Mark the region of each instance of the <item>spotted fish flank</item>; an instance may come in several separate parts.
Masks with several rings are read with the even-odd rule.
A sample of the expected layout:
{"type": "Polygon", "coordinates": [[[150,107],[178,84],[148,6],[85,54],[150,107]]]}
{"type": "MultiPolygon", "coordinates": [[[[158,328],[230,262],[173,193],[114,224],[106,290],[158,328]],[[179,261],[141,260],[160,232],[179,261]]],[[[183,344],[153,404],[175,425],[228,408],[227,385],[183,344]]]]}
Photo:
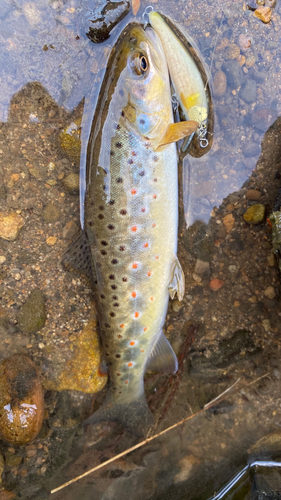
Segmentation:
{"type": "Polygon", "coordinates": [[[145,398],[143,378],[146,368],[157,369],[168,373],[177,371],[177,359],[162,330],[168,306],[169,290],[172,296],[177,292],[180,300],[184,292],[184,278],[176,256],[177,246],[178,206],[177,156],[175,144],[171,142],[171,124],[173,134],[181,137],[189,130],[196,130],[198,122],[191,122],[177,133],[173,123],[169,78],[164,54],[160,41],[151,28],[145,31],[136,25],[130,25],[122,33],[111,55],[96,109],[90,136],[87,155],[87,189],[85,201],[85,230],[63,259],[64,264],[79,268],[91,280],[97,306],[104,358],[109,370],[110,387],[104,404],[86,423],[93,423],[103,420],[115,420],[120,422],[132,432],[141,435],[154,423],[145,398]]]}

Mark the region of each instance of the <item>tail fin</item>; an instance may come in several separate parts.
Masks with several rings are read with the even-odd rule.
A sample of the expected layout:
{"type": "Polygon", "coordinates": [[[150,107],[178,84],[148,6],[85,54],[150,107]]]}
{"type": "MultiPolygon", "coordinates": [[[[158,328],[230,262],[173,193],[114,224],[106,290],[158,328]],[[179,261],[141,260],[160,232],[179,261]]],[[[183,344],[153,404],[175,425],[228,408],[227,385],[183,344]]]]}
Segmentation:
{"type": "Polygon", "coordinates": [[[149,431],[154,425],[154,419],[148,406],[144,393],[137,399],[127,402],[116,402],[110,394],[106,399],[103,405],[90,417],[82,425],[93,425],[103,421],[111,421],[120,423],[131,433],[141,437],[146,437],[149,431]]]}

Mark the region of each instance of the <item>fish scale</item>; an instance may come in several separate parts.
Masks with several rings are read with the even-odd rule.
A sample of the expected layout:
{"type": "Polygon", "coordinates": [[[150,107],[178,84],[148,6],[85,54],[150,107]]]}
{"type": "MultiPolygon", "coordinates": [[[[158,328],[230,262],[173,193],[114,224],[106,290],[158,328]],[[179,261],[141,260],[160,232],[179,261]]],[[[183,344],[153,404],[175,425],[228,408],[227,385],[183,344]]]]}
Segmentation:
{"type": "Polygon", "coordinates": [[[162,331],[168,306],[169,294],[173,298],[176,292],[181,301],[184,291],[184,278],[177,258],[178,200],[177,157],[175,141],[199,127],[197,122],[174,124],[171,102],[170,84],[166,61],[160,40],[150,27],[145,31],[139,26],[129,25],[120,36],[110,58],[95,112],[87,150],[87,187],[85,201],[85,224],[81,235],[73,244],[63,258],[63,266],[75,268],[87,276],[92,286],[98,313],[104,360],[109,372],[110,387],[105,402],[86,422],[92,424],[105,420],[119,421],[132,432],[141,435],[154,423],[145,398],[143,377],[147,368],[173,374],[177,369],[177,358],[162,331]]]}

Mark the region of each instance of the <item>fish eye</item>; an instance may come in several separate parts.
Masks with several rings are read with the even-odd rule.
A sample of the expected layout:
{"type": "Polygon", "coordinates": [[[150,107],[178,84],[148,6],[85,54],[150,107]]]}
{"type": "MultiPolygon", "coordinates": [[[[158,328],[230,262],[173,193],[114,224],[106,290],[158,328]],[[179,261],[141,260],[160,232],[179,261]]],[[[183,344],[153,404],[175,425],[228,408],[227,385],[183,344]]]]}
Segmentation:
{"type": "Polygon", "coordinates": [[[137,54],[132,57],[130,64],[130,66],[134,74],[139,75],[139,76],[144,74],[147,72],[148,68],[148,61],[146,57],[142,54],[137,54]]]}

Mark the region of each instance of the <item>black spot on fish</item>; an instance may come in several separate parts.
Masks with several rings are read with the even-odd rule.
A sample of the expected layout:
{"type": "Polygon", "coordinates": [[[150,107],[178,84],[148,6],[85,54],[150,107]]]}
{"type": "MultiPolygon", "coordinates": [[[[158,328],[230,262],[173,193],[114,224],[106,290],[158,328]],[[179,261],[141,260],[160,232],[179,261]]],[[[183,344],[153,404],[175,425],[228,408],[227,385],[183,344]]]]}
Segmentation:
{"type": "Polygon", "coordinates": [[[110,205],[114,205],[115,202],[116,201],[111,199],[109,202],[110,205]]]}
{"type": "Polygon", "coordinates": [[[119,302],[118,304],[117,302],[112,305],[115,307],[119,307],[119,302]]]}
{"type": "Polygon", "coordinates": [[[130,165],[134,163],[133,160],[134,159],[129,159],[128,161],[128,165],[129,163],[130,165]]]}
{"type": "Polygon", "coordinates": [[[122,143],[118,142],[116,144],[115,142],[115,146],[119,149],[122,148],[122,143]]]}
{"type": "Polygon", "coordinates": [[[100,219],[104,219],[104,215],[103,214],[99,214],[98,217],[100,219]]]}
{"type": "Polygon", "coordinates": [[[123,110],[122,109],[121,116],[124,117],[125,115],[125,114],[123,110]]]}
{"type": "Polygon", "coordinates": [[[103,299],[106,297],[104,296],[106,295],[102,294],[99,296],[103,299]]]}
{"type": "Polygon", "coordinates": [[[125,251],[125,248],[127,248],[123,245],[122,244],[119,248],[120,251],[125,251]]]}
{"type": "Polygon", "coordinates": [[[122,278],[123,282],[127,282],[127,277],[124,277],[122,278]]]}
{"type": "Polygon", "coordinates": [[[108,242],[104,240],[102,240],[101,243],[103,246],[107,246],[108,244],[108,242]]]}
{"type": "Polygon", "coordinates": [[[114,154],[114,151],[111,150],[110,152],[110,156],[114,156],[115,152],[114,154]]]}
{"type": "Polygon", "coordinates": [[[116,129],[118,130],[122,129],[121,128],[120,124],[117,124],[116,129]]]}
{"type": "Polygon", "coordinates": [[[153,161],[157,162],[159,160],[158,156],[153,156],[153,161]]]}
{"type": "Polygon", "coordinates": [[[103,185],[103,188],[106,192],[107,188],[106,185],[103,185]]]}
{"type": "Polygon", "coordinates": [[[114,280],[115,278],[115,277],[112,273],[110,276],[109,274],[109,279],[114,280]]]}
{"type": "Polygon", "coordinates": [[[92,221],[89,221],[88,224],[90,227],[94,224],[93,223],[92,221]]]}
{"type": "Polygon", "coordinates": [[[157,182],[157,178],[154,178],[154,182],[157,182]]]}
{"type": "Polygon", "coordinates": [[[114,290],[118,289],[117,288],[117,285],[113,285],[110,287],[114,290]]]}
{"type": "Polygon", "coordinates": [[[115,313],[114,312],[110,312],[110,316],[113,317],[115,317],[115,313]]]}
{"type": "Polygon", "coordinates": [[[121,216],[122,215],[126,215],[127,214],[127,210],[123,209],[120,211],[121,216]]]}
{"type": "Polygon", "coordinates": [[[113,230],[114,229],[114,225],[110,224],[108,225],[108,229],[113,230]]]}
{"type": "Polygon", "coordinates": [[[116,358],[120,358],[122,356],[120,354],[116,354],[116,358]]]}
{"type": "Polygon", "coordinates": [[[107,357],[108,355],[109,357],[109,353],[105,353],[107,357]]]}
{"type": "Polygon", "coordinates": [[[140,124],[144,125],[145,124],[145,120],[144,119],[140,119],[140,124]]]}
{"type": "Polygon", "coordinates": [[[121,372],[120,374],[118,371],[117,376],[121,376],[121,372]]]}
{"type": "Polygon", "coordinates": [[[118,300],[118,298],[115,294],[112,298],[114,300],[118,300]]]}
{"type": "Polygon", "coordinates": [[[118,262],[118,260],[116,259],[114,259],[110,262],[113,264],[117,264],[118,262]]]}
{"type": "Polygon", "coordinates": [[[110,328],[110,325],[107,323],[104,324],[106,328],[110,328]]]}
{"type": "Polygon", "coordinates": [[[144,176],[145,175],[145,171],[141,171],[139,174],[140,176],[144,176]]]}
{"type": "Polygon", "coordinates": [[[124,180],[120,177],[118,177],[116,181],[118,183],[122,183],[123,181],[124,180]]]}
{"type": "Polygon", "coordinates": [[[107,255],[107,252],[105,250],[101,250],[101,254],[103,255],[107,255]]]}
{"type": "Polygon", "coordinates": [[[99,208],[100,210],[104,210],[104,206],[102,205],[100,205],[99,208]]]}

